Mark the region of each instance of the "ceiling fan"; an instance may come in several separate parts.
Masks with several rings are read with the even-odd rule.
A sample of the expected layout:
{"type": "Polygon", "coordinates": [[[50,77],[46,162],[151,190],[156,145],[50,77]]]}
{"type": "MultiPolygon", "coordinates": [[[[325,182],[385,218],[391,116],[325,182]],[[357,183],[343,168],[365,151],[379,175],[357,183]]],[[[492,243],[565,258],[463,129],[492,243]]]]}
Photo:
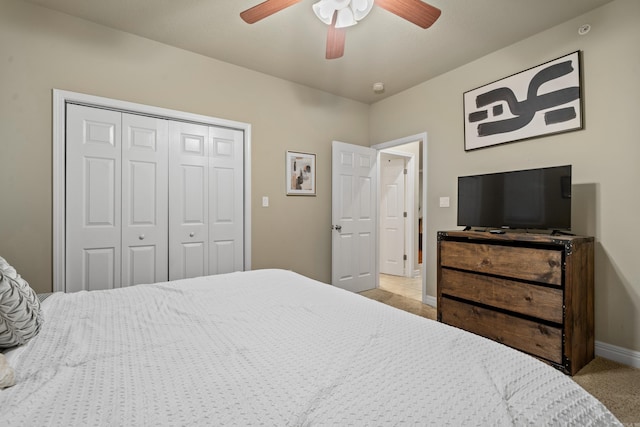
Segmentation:
{"type": "MultiPolygon", "coordinates": [[[[384,9],[425,29],[431,26],[439,17],[441,13],[440,9],[418,0],[321,0],[313,5],[313,10],[318,18],[329,26],[327,37],[326,54],[326,59],[334,59],[342,57],[344,53],[345,37],[345,28],[354,25],[368,14],[373,7],[374,3],[384,9]]],[[[302,0],[267,0],[242,12],[240,16],[245,22],[252,24],[301,1],[302,0]]]]}

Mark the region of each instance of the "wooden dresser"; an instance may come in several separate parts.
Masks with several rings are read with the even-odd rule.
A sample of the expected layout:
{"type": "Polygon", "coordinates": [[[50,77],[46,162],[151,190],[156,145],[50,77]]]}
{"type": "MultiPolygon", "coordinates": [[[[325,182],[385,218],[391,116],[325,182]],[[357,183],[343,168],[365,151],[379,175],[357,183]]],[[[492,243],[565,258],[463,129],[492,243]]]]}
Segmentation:
{"type": "Polygon", "coordinates": [[[594,238],[588,237],[508,232],[503,234],[473,231],[440,231],[438,235],[437,266],[437,306],[438,320],[497,341],[530,354],[572,375],[594,358],[594,238]]]}

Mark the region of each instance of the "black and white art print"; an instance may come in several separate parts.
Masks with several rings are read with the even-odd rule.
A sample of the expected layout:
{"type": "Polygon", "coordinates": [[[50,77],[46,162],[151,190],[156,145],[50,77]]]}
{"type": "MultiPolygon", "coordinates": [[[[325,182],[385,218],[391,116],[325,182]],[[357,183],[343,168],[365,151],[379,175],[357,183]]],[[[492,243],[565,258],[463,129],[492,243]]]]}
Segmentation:
{"type": "Polygon", "coordinates": [[[582,129],[582,112],[580,51],[570,54],[470,91],[464,93],[465,151],[541,136],[582,129]]]}

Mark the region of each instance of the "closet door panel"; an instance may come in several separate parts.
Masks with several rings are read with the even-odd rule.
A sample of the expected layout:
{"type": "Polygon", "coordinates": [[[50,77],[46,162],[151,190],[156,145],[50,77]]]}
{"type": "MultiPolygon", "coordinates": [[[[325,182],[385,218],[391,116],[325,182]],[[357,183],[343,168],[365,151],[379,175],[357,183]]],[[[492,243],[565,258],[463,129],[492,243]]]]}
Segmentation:
{"type": "MultiPolygon", "coordinates": [[[[116,172],[119,168],[118,159],[112,158],[97,157],[86,155],[82,160],[84,164],[81,174],[84,185],[82,198],[83,202],[83,215],[85,227],[117,227],[117,202],[116,197],[118,177],[116,176],[116,172]]],[[[71,181],[70,185],[75,185],[71,181]]]]}
{"type": "Polygon", "coordinates": [[[120,287],[121,225],[120,217],[121,201],[121,115],[117,112],[70,104],[67,108],[66,181],[66,267],[66,291],[70,292],[84,290],[107,289],[120,287]]]}
{"type": "Polygon", "coordinates": [[[209,210],[209,240],[210,244],[209,267],[209,274],[217,274],[235,271],[240,271],[244,269],[244,252],[243,248],[244,230],[244,208],[243,201],[244,197],[243,170],[244,157],[243,150],[243,140],[244,136],[242,131],[215,127],[210,127],[211,154],[210,159],[209,210]]]}
{"type": "Polygon", "coordinates": [[[89,248],[83,250],[83,261],[82,265],[83,275],[83,282],[84,286],[81,290],[96,290],[111,289],[117,286],[117,278],[119,275],[119,271],[116,271],[116,251],[114,247],[106,248],[89,248]]]}
{"type": "Polygon", "coordinates": [[[235,241],[231,240],[224,241],[224,240],[219,239],[211,243],[210,254],[210,264],[217,270],[210,274],[219,274],[242,270],[235,268],[237,257],[237,249],[235,243],[235,241]]]}
{"type": "Polygon", "coordinates": [[[122,146],[122,246],[123,250],[122,265],[122,287],[143,283],[153,283],[168,280],[168,120],[123,113],[122,118],[123,129],[122,146]]]}
{"type": "Polygon", "coordinates": [[[144,246],[140,245],[134,246],[132,245],[125,248],[126,253],[123,258],[122,262],[123,266],[123,286],[128,286],[136,284],[149,283],[153,283],[161,281],[166,281],[167,273],[167,265],[166,260],[159,260],[157,249],[157,245],[152,245],[144,246]],[[158,268],[163,268],[165,272],[161,275],[158,274],[158,268]],[[127,269],[124,268],[125,264],[127,269]]]}
{"type": "Polygon", "coordinates": [[[209,220],[209,159],[208,126],[172,121],[169,125],[169,201],[169,279],[173,280],[210,274],[208,268],[209,246],[209,220]]]}
{"type": "Polygon", "coordinates": [[[207,275],[206,256],[205,257],[207,245],[206,242],[195,242],[193,243],[183,243],[180,248],[182,252],[180,255],[183,259],[183,268],[182,273],[184,278],[197,277],[207,275]]]}
{"type": "Polygon", "coordinates": [[[202,225],[206,223],[206,212],[205,202],[207,195],[207,188],[206,184],[207,168],[201,165],[191,165],[183,164],[179,170],[181,186],[180,196],[180,203],[183,207],[182,212],[183,225],[202,225]]]}

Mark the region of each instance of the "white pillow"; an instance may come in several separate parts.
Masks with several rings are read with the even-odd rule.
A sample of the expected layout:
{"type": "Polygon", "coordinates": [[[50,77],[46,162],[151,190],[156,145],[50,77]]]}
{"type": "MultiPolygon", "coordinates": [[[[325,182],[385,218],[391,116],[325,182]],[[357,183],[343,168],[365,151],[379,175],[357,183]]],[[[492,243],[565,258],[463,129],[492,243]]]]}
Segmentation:
{"type": "Polygon", "coordinates": [[[0,348],[8,348],[24,344],[39,332],[43,320],[37,295],[24,279],[0,256],[0,348]]]}
{"type": "Polygon", "coordinates": [[[8,364],[4,355],[0,352],[0,390],[4,388],[9,387],[15,384],[15,378],[14,371],[8,364]]]}

